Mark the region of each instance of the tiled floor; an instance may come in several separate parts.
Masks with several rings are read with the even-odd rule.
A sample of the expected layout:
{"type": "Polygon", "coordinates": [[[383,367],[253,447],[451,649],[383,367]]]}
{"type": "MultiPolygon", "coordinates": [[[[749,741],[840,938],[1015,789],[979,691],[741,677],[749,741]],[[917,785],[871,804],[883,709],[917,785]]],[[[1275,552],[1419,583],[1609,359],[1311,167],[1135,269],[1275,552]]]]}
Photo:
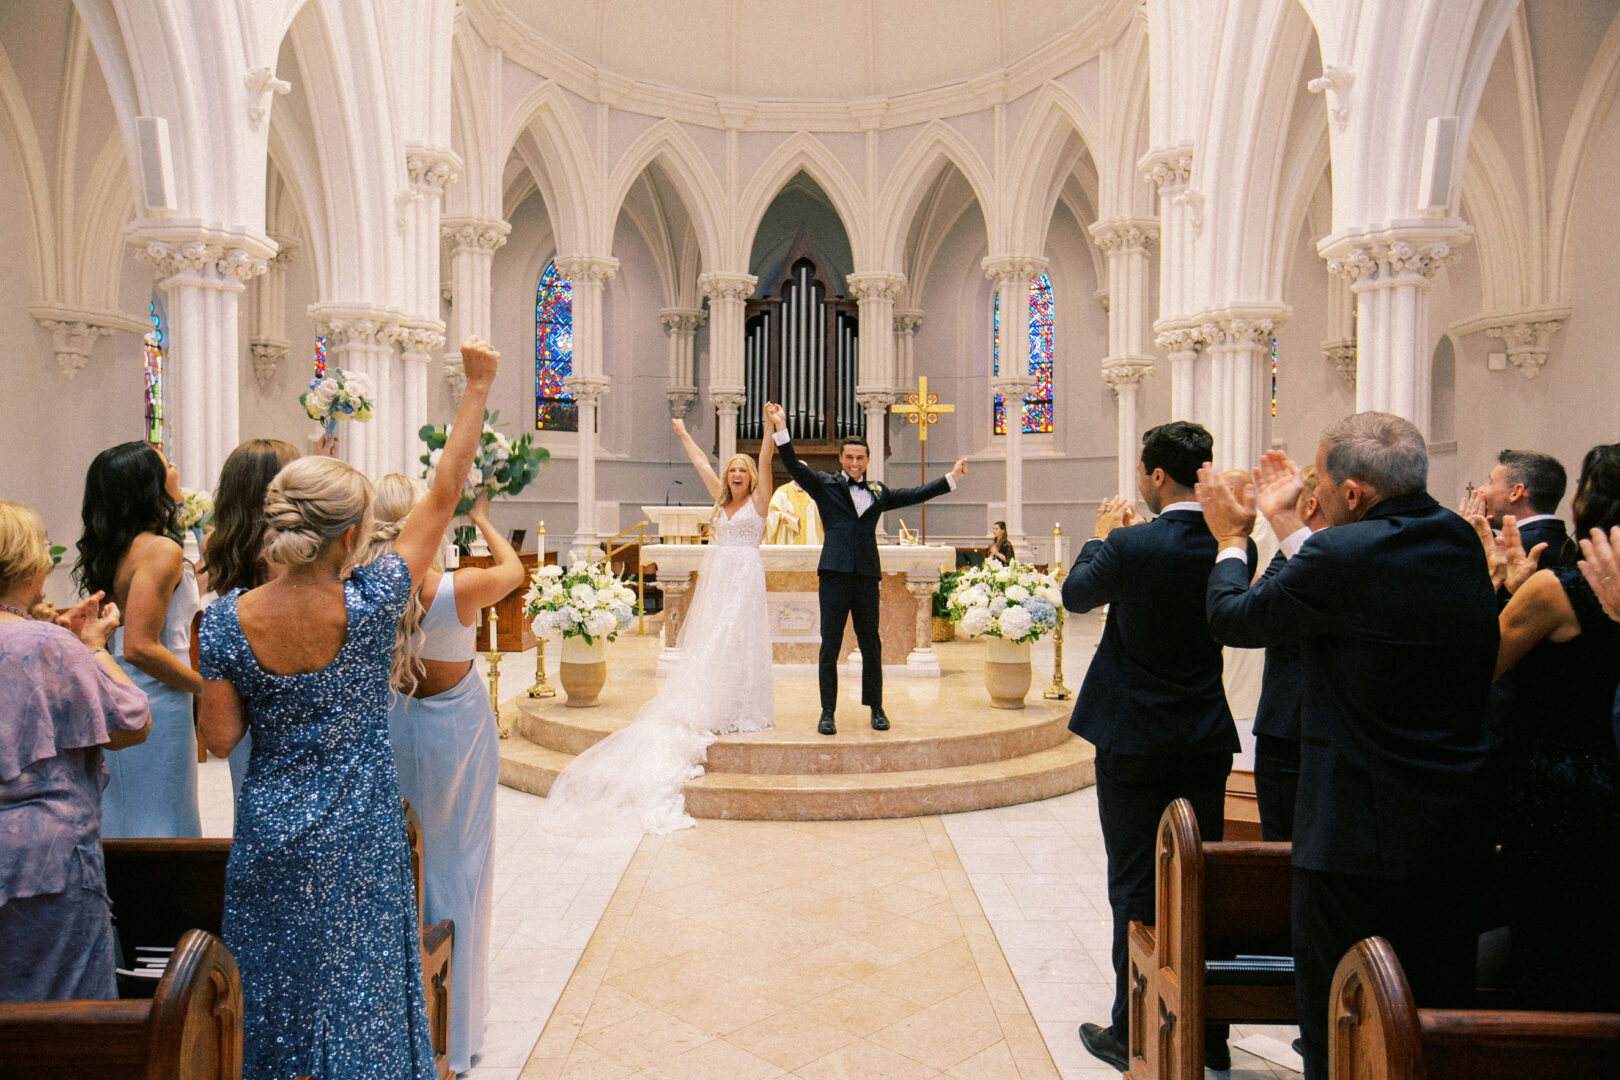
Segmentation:
{"type": "MultiPolygon", "coordinates": [[[[1118,1075],[1085,1053],[1075,1032],[1079,1022],[1106,1018],[1111,992],[1104,856],[1092,789],[1041,802],[965,814],[863,822],[701,822],[690,831],[635,842],[553,838],[533,824],[539,797],[503,788],[498,793],[496,901],[492,938],[492,1011],[474,1080],[778,1077],[831,1080],[927,1077],[1101,1079],[1118,1075]]],[[[224,761],[202,768],[204,831],[219,836],[230,832],[230,784],[224,761]]],[[[1071,619],[1064,665],[1069,686],[1078,686],[1096,637],[1087,620],[1071,619]]],[[[1269,1080],[1298,1074],[1234,1048],[1233,1079],[1269,1080]]],[[[508,657],[501,670],[503,699],[533,682],[533,653],[508,657]]],[[[1295,1029],[1235,1029],[1232,1042],[1259,1033],[1288,1045],[1295,1029]]],[[[1050,680],[1050,659],[1036,651],[1037,687],[1050,680]]]]}

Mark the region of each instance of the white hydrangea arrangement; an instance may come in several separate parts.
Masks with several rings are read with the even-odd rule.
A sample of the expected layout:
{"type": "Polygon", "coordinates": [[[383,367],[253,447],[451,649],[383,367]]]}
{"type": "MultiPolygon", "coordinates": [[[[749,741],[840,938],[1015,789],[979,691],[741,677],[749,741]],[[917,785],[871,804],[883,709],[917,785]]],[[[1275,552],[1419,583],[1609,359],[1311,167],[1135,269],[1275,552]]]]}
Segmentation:
{"type": "Polygon", "coordinates": [[[582,637],[588,645],[600,637],[613,642],[618,633],[628,627],[637,613],[636,594],[604,564],[588,562],[575,558],[565,572],[560,565],[539,566],[531,577],[531,585],[525,597],[525,615],[531,619],[534,633],[543,640],[554,641],[569,637],[582,637]]]}
{"type": "MultiPolygon", "coordinates": [[[[536,478],[539,468],[549,462],[549,452],[543,447],[534,445],[532,436],[526,433],[513,441],[498,429],[499,414],[486,411],[478,449],[455,511],[456,515],[465,515],[471,508],[482,490],[493,500],[497,496],[518,494],[536,478]]],[[[422,475],[430,480],[441,459],[450,431],[449,426],[425,425],[419,431],[419,436],[427,446],[427,452],[418,457],[425,467],[422,475]]]]}
{"type": "Polygon", "coordinates": [[[299,401],[312,419],[322,422],[328,435],[334,434],[338,420],[369,421],[374,411],[374,389],[369,375],[362,372],[352,372],[337,368],[328,368],[325,373],[312,378],[299,401]]]}
{"type": "Polygon", "coordinates": [[[187,490],[183,490],[176,520],[177,527],[182,531],[205,530],[212,525],[214,518],[214,506],[210,493],[187,490]]]}
{"type": "Polygon", "coordinates": [[[990,636],[1016,643],[1033,643],[1057,627],[1062,603],[1060,581],[1053,575],[1042,572],[1031,566],[1014,561],[1008,564],[991,563],[961,571],[949,598],[949,619],[958,623],[968,637],[990,636]]]}

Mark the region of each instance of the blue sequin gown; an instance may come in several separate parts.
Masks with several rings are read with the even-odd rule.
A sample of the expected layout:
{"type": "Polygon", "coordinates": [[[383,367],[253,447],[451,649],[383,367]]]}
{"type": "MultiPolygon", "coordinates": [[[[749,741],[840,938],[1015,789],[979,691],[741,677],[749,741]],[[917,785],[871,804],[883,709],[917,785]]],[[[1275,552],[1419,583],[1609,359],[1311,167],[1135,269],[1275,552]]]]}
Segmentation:
{"type": "Polygon", "coordinates": [[[252,755],[236,808],[235,836],[226,875],[224,938],[242,973],[244,1001],[244,1077],[268,1080],[304,1075],[330,1080],[358,1077],[432,1079],[434,1068],[424,1004],[414,890],[396,772],[388,737],[389,674],[396,626],[409,594],[409,573],[399,556],[391,554],[353,572],[343,585],[349,630],[346,642],[326,669],[282,677],[262,671],[248,645],[235,612],[240,589],[214,602],[205,615],[200,632],[202,676],[232,681],[243,699],[253,740],[252,755]]]}

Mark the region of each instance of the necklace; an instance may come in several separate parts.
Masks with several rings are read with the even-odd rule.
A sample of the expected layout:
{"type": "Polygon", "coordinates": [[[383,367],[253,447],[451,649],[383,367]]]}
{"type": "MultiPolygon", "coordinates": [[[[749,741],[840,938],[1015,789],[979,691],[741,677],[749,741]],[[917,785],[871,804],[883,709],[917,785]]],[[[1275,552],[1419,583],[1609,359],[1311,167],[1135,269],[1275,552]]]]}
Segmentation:
{"type": "Polygon", "coordinates": [[[0,601],[0,610],[26,620],[31,618],[27,611],[0,601]]]}
{"type": "Polygon", "coordinates": [[[287,581],[284,577],[275,579],[272,584],[284,585],[289,588],[301,588],[334,582],[341,580],[341,576],[335,576],[333,577],[323,578],[312,581],[299,583],[292,583],[287,581]]]}

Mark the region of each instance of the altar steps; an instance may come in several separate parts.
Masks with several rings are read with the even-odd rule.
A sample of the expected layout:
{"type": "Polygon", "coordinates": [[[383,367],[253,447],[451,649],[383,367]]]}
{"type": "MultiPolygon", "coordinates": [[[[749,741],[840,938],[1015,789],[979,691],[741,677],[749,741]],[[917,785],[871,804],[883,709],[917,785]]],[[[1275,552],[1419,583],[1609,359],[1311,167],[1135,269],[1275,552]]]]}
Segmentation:
{"type": "MultiPolygon", "coordinates": [[[[896,730],[874,733],[866,723],[866,710],[851,706],[840,713],[840,734],[827,738],[814,732],[814,716],[787,715],[775,731],[722,737],[710,747],[707,773],[685,785],[687,809],[695,817],[764,820],[820,820],[909,816],[972,810],[1037,800],[1076,790],[1094,783],[1093,748],[1067,731],[1068,706],[1035,698],[1025,711],[996,711],[976,702],[968,707],[889,708],[896,730]]],[[[502,743],[501,784],[543,795],[571,758],[631,719],[621,710],[569,709],[550,699],[517,698],[503,710],[514,734],[502,743]]],[[[778,704],[778,717],[790,712],[778,704]]]]}

